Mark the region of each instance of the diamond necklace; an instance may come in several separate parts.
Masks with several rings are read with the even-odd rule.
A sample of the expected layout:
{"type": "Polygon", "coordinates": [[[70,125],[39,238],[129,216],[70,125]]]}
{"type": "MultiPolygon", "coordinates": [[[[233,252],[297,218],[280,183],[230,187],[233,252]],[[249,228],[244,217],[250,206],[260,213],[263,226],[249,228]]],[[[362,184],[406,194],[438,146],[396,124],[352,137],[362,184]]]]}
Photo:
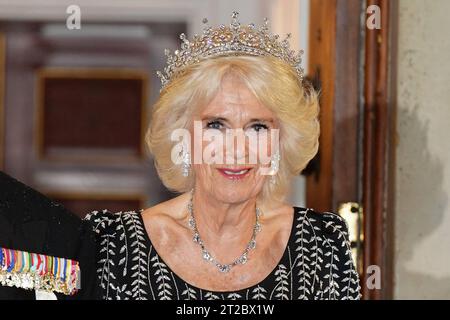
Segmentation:
{"type": "Polygon", "coordinates": [[[256,236],[261,230],[261,226],[259,222],[259,218],[261,214],[258,206],[256,209],[256,221],[253,230],[252,238],[247,245],[243,253],[236,259],[232,263],[228,264],[222,264],[215,259],[209,252],[206,248],[203,241],[200,236],[196,223],[194,216],[193,207],[193,201],[192,196],[188,204],[189,219],[188,222],[189,226],[193,231],[194,235],[192,240],[196,243],[201,247],[203,259],[214,264],[219,270],[224,273],[229,272],[231,268],[239,264],[245,264],[248,259],[248,254],[250,250],[255,249],[256,245],[256,236]]]}

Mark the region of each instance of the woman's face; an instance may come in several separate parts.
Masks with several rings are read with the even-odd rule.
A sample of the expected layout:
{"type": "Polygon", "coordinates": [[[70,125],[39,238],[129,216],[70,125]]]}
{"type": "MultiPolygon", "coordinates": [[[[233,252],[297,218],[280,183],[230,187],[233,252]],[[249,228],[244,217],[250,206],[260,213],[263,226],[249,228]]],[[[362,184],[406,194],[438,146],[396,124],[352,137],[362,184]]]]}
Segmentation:
{"type": "Polygon", "coordinates": [[[191,133],[194,138],[194,143],[201,143],[200,148],[203,152],[203,163],[193,165],[196,177],[196,188],[201,189],[205,196],[211,197],[218,201],[226,203],[239,203],[256,196],[260,193],[267,175],[261,174],[259,168],[266,168],[270,166],[267,159],[271,154],[271,129],[278,129],[277,121],[272,111],[260,103],[247,87],[238,79],[230,75],[224,78],[221,88],[213,100],[198,113],[194,120],[201,120],[203,138],[206,131],[213,134],[215,138],[211,141],[202,141],[202,137],[198,130],[191,133]],[[221,163],[212,163],[204,160],[207,155],[212,156],[221,163]],[[260,152],[265,155],[266,159],[263,164],[258,154],[260,152]],[[215,137],[223,137],[222,143],[215,137]],[[266,135],[267,140],[260,140],[266,135]],[[241,138],[241,146],[237,141],[241,138]],[[259,136],[259,140],[255,139],[259,136]]]}

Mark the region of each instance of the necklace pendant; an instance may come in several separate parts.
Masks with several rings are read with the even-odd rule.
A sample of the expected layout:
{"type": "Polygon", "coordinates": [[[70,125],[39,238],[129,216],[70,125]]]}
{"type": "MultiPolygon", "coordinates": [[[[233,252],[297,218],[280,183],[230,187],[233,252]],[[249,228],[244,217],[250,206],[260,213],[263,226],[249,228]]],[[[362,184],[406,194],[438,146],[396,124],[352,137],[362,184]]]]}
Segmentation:
{"type": "Polygon", "coordinates": [[[212,261],[212,258],[210,254],[208,253],[210,252],[205,251],[204,250],[202,255],[204,260],[208,261],[212,261]]]}
{"type": "Polygon", "coordinates": [[[237,261],[237,262],[241,264],[245,264],[248,260],[247,254],[246,256],[245,254],[241,256],[237,261]]]}
{"type": "Polygon", "coordinates": [[[221,273],[226,273],[230,271],[230,266],[228,265],[218,265],[219,271],[223,272],[221,273]]]}
{"type": "Polygon", "coordinates": [[[197,243],[200,243],[200,235],[197,233],[195,233],[193,237],[193,241],[197,243]]]}

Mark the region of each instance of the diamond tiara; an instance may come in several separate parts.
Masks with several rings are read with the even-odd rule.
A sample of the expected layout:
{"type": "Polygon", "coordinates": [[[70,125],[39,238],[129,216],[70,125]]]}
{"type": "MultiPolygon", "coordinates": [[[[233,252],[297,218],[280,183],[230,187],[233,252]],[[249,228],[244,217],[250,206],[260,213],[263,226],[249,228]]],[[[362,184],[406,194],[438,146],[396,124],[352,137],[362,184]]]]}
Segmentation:
{"type": "Polygon", "coordinates": [[[181,45],[181,50],[177,49],[172,55],[167,48],[164,52],[167,58],[167,65],[164,69],[164,72],[158,71],[156,72],[161,81],[162,86],[160,91],[185,67],[209,58],[221,56],[241,55],[264,56],[273,56],[284,61],[293,67],[302,83],[304,75],[304,71],[301,66],[303,50],[301,50],[297,53],[291,49],[288,40],[292,35],[288,33],[285,39],[280,42],[278,34],[273,34],[269,32],[269,22],[268,18],[264,18],[264,24],[258,28],[252,23],[246,26],[241,25],[238,19],[239,12],[233,11],[231,18],[231,24],[228,26],[223,25],[213,28],[208,25],[208,21],[205,17],[202,22],[205,25],[202,36],[195,34],[193,40],[189,41],[184,33],[180,33],[181,45]]]}

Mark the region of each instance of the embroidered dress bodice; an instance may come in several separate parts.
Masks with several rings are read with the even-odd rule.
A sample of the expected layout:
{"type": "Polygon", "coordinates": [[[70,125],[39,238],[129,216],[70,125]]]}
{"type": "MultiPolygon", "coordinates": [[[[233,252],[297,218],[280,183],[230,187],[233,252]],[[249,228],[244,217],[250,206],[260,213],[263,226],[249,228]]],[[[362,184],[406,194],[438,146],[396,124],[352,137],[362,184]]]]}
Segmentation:
{"type": "Polygon", "coordinates": [[[86,217],[85,221],[95,234],[97,246],[97,279],[101,297],[108,300],[121,299],[176,300],[207,299],[224,299],[228,300],[241,299],[279,300],[316,299],[360,299],[359,279],[353,263],[345,221],[338,215],[326,212],[322,213],[306,208],[294,207],[294,219],[289,240],[281,260],[268,276],[256,285],[237,291],[218,292],[201,289],[186,282],[170,269],[155,250],[145,229],[141,211],[135,211],[112,213],[106,210],[93,212],[86,217]]]}

